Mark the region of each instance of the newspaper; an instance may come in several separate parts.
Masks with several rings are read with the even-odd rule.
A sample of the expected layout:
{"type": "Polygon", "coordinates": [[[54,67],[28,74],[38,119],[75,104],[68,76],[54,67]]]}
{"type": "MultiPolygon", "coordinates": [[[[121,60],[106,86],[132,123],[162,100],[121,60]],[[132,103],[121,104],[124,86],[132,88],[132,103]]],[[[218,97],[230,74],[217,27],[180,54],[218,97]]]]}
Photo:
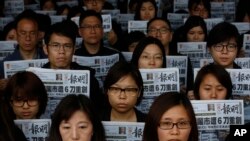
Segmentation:
{"type": "Polygon", "coordinates": [[[22,120],[14,120],[15,123],[23,132],[28,141],[47,141],[49,133],[49,132],[51,125],[51,120],[49,119],[30,119],[24,120],[24,119],[22,120]]]}
{"type": "Polygon", "coordinates": [[[239,32],[239,34],[241,34],[245,33],[250,30],[250,23],[246,22],[232,22],[231,24],[235,25],[239,32]]]}
{"type": "Polygon", "coordinates": [[[135,20],[131,20],[133,21],[128,21],[128,33],[130,33],[132,31],[140,31],[144,33],[145,34],[147,34],[147,22],[149,21],[145,21],[139,20],[141,21],[135,20]]]}
{"type": "Polygon", "coordinates": [[[211,58],[211,57],[207,50],[206,46],[206,42],[178,42],[177,45],[177,51],[182,54],[187,55],[190,59],[191,63],[193,67],[193,68],[197,68],[200,67],[200,59],[207,58],[211,58]]]}
{"type": "Polygon", "coordinates": [[[112,24],[111,15],[109,14],[102,14],[103,24],[104,33],[105,32],[110,32],[112,28],[112,24]]]}
{"type": "Polygon", "coordinates": [[[6,25],[10,22],[14,20],[14,18],[12,17],[1,17],[0,20],[0,31],[2,31],[6,25]]]}
{"type": "Polygon", "coordinates": [[[135,19],[134,18],[134,14],[130,13],[131,14],[118,14],[117,17],[117,22],[120,23],[123,31],[127,31],[128,29],[128,21],[135,19]]]}
{"type": "Polygon", "coordinates": [[[245,119],[245,122],[250,122],[250,83],[249,85],[250,77],[250,69],[227,69],[228,73],[229,72],[233,85],[233,89],[232,96],[233,94],[233,99],[240,99],[244,100],[245,119]]]}
{"type": "Polygon", "coordinates": [[[249,54],[250,54],[250,34],[244,34],[243,39],[243,47],[242,47],[245,52],[249,54]]]}
{"type": "Polygon", "coordinates": [[[236,58],[234,62],[242,68],[246,69],[250,69],[250,58],[248,57],[244,58],[236,58]]]}
{"type": "Polygon", "coordinates": [[[214,18],[219,18],[223,17],[224,20],[230,22],[234,21],[235,17],[235,13],[236,9],[235,6],[235,2],[211,2],[211,17],[214,18]]]}
{"type": "Polygon", "coordinates": [[[4,61],[4,76],[5,78],[9,78],[16,73],[20,71],[25,71],[27,68],[32,67],[41,67],[48,62],[48,59],[34,59],[32,60],[27,60],[11,61],[4,61]]]}
{"type": "Polygon", "coordinates": [[[106,140],[109,141],[141,141],[143,136],[144,124],[143,122],[120,122],[108,121],[104,121],[102,122],[105,130],[106,140]]]}
{"type": "Polygon", "coordinates": [[[179,83],[180,81],[180,86],[187,86],[187,72],[188,60],[187,56],[166,56],[166,61],[167,65],[166,63],[167,68],[171,68],[174,67],[179,68],[179,76],[180,80],[179,83]]]}
{"type": "Polygon", "coordinates": [[[81,38],[83,37],[77,37],[76,40],[75,45],[75,49],[81,48],[83,39],[81,38]]]}
{"type": "Polygon", "coordinates": [[[167,18],[170,22],[172,29],[175,30],[183,25],[184,23],[183,19],[188,18],[189,16],[189,14],[185,13],[168,13],[167,18]]]}
{"type": "Polygon", "coordinates": [[[111,66],[112,66],[117,62],[119,61],[119,54],[113,54],[115,55],[103,56],[87,57],[79,56],[75,56],[74,54],[73,58],[74,62],[76,62],[81,65],[86,66],[88,66],[94,69],[95,69],[96,73],[95,74],[96,77],[99,82],[100,87],[102,88],[103,84],[103,80],[104,81],[107,74],[111,66]]]}
{"type": "Polygon", "coordinates": [[[61,21],[66,20],[67,16],[63,15],[50,15],[51,23],[51,25],[56,23],[59,22],[63,22],[61,21]]]}
{"type": "Polygon", "coordinates": [[[111,15],[111,19],[117,21],[118,15],[119,13],[120,15],[120,10],[116,9],[112,10],[102,10],[101,13],[103,14],[107,14],[111,15]]]}
{"type": "Polygon", "coordinates": [[[200,68],[204,66],[214,62],[215,61],[211,58],[202,58],[204,59],[200,59],[200,68]]]}
{"type": "Polygon", "coordinates": [[[46,10],[37,10],[34,12],[41,14],[52,16],[52,15],[56,15],[56,10],[48,10],[50,11],[46,10]]]}
{"type": "Polygon", "coordinates": [[[209,19],[204,19],[204,20],[206,24],[208,34],[212,28],[217,24],[224,21],[224,19],[222,18],[207,18],[209,19]]]}
{"type": "Polygon", "coordinates": [[[172,12],[176,12],[180,10],[184,10],[188,12],[188,1],[186,0],[174,0],[173,4],[174,2],[174,8],[173,6],[174,11],[172,12]]]}
{"type": "Polygon", "coordinates": [[[0,41],[0,61],[1,61],[7,56],[14,52],[14,50],[16,47],[18,43],[16,42],[18,41],[0,41]]]}
{"type": "Polygon", "coordinates": [[[24,9],[30,9],[34,11],[41,9],[40,8],[40,4],[27,4],[29,5],[24,5],[24,9]]]}
{"type": "Polygon", "coordinates": [[[179,74],[179,69],[177,68],[161,68],[159,69],[140,69],[141,75],[142,75],[144,88],[143,87],[144,93],[143,98],[141,102],[137,107],[139,110],[145,113],[148,113],[150,107],[156,97],[165,92],[174,91],[180,91],[179,74]]]}
{"type": "Polygon", "coordinates": [[[56,3],[58,7],[64,5],[68,5],[69,7],[78,6],[78,1],[76,0],[73,0],[69,1],[57,1],[56,3]]]}
{"type": "Polygon", "coordinates": [[[226,136],[229,134],[230,125],[243,125],[244,123],[244,118],[243,101],[241,100],[193,100],[191,101],[196,117],[197,124],[198,126],[199,136],[199,140],[202,141],[224,141],[226,136]]]}
{"type": "Polygon", "coordinates": [[[20,0],[5,0],[4,3],[4,13],[7,18],[9,16],[14,17],[20,13],[24,11],[24,1],[20,0]]]}
{"type": "Polygon", "coordinates": [[[132,58],[133,52],[122,52],[122,54],[124,57],[126,61],[130,62],[132,58]]]}
{"type": "Polygon", "coordinates": [[[81,94],[85,95],[89,97],[90,93],[90,74],[89,70],[61,70],[47,69],[30,67],[26,70],[34,73],[41,79],[45,86],[48,94],[48,102],[46,110],[46,112],[43,116],[43,118],[49,118],[50,116],[54,111],[54,110],[61,99],[67,95],[72,94],[81,94]]]}
{"type": "Polygon", "coordinates": [[[116,0],[105,0],[108,2],[113,6],[114,6],[115,9],[119,8],[118,7],[117,3],[118,5],[118,1],[116,0]]]}

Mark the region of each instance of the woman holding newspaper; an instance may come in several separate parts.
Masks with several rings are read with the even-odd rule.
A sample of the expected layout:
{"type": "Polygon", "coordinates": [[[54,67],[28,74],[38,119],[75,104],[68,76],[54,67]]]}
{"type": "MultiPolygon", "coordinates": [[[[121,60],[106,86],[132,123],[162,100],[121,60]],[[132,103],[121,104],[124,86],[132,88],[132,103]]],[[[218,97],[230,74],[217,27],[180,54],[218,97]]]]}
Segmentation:
{"type": "Polygon", "coordinates": [[[52,123],[49,135],[48,141],[67,141],[71,140],[88,141],[105,141],[105,137],[103,125],[97,115],[92,103],[89,98],[84,95],[80,95],[70,94],[63,98],[57,106],[54,113],[52,117],[52,123]]]}
{"type": "Polygon", "coordinates": [[[102,119],[104,121],[118,121],[139,122],[144,122],[145,116],[145,114],[136,109],[135,106],[139,104],[140,103],[143,96],[143,81],[139,70],[133,64],[126,62],[120,61],[113,65],[110,69],[108,73],[104,82],[104,88],[107,98],[107,107],[102,119]]]}
{"type": "Polygon", "coordinates": [[[175,92],[167,92],[169,93],[164,93],[157,97],[151,106],[147,117],[145,121],[145,125],[143,135],[143,141],[164,141],[168,140],[189,141],[198,141],[198,132],[196,120],[194,111],[190,101],[185,95],[175,92]]]}

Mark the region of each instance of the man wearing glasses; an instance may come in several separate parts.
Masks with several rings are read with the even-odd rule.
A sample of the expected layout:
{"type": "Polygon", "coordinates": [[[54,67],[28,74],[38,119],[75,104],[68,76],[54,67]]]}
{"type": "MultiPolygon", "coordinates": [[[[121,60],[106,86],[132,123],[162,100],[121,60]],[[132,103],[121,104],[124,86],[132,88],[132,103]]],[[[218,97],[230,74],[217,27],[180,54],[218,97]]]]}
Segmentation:
{"type": "Polygon", "coordinates": [[[223,22],[214,26],[210,32],[209,33],[207,43],[207,47],[214,61],[214,63],[222,66],[225,68],[240,68],[234,61],[241,49],[241,46],[237,43],[239,42],[238,40],[239,34],[237,28],[233,25],[227,22],[223,22]]]}
{"type": "Polygon", "coordinates": [[[47,56],[46,56],[41,48],[38,48],[38,35],[39,33],[37,15],[34,11],[30,10],[26,10],[24,11],[16,17],[15,21],[16,25],[17,39],[18,45],[12,54],[11,54],[2,60],[0,67],[0,78],[3,78],[4,74],[3,62],[6,61],[25,60],[40,59],[47,58],[47,56]]]}
{"type": "Polygon", "coordinates": [[[75,42],[77,34],[78,28],[76,24],[72,21],[68,20],[69,21],[64,21],[57,23],[56,23],[50,27],[50,29],[46,32],[44,40],[45,44],[43,48],[45,53],[49,56],[48,57],[49,62],[42,67],[45,68],[57,69],[78,70],[89,70],[90,72],[90,98],[94,103],[96,108],[100,110],[102,105],[103,95],[99,89],[99,84],[97,80],[94,75],[95,75],[95,70],[89,67],[80,65],[75,62],[72,62],[72,58],[74,54],[75,50],[75,42]]]}
{"type": "Polygon", "coordinates": [[[102,26],[103,22],[101,15],[93,10],[88,10],[81,14],[79,21],[79,34],[82,38],[83,39],[82,43],[82,47],[76,50],[75,55],[80,56],[86,56],[90,57],[95,56],[106,56],[115,54],[119,54],[119,59],[121,60],[125,60],[121,53],[118,51],[114,49],[106,47],[103,46],[103,41],[104,31],[102,26]]]}

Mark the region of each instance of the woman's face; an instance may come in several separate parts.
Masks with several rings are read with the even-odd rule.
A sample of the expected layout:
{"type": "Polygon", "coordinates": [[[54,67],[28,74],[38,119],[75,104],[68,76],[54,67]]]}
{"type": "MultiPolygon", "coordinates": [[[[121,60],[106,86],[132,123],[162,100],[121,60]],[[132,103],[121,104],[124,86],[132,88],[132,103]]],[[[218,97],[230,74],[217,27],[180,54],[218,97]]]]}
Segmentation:
{"type": "Polygon", "coordinates": [[[191,28],[187,33],[187,41],[190,42],[203,42],[205,38],[205,34],[202,28],[200,27],[202,26],[198,26],[191,28]]]}
{"type": "Polygon", "coordinates": [[[158,45],[154,44],[150,44],[146,46],[139,58],[138,63],[138,67],[143,69],[144,67],[144,69],[153,68],[162,68],[163,64],[163,57],[165,57],[162,52],[158,45]]]}
{"type": "Polygon", "coordinates": [[[195,4],[193,5],[191,11],[190,9],[190,14],[191,16],[196,15],[194,16],[199,16],[205,19],[209,18],[209,12],[208,11],[204,5],[204,4],[201,3],[197,5],[198,4],[195,4]]]}
{"type": "Polygon", "coordinates": [[[9,41],[14,40],[14,42],[17,38],[16,31],[15,29],[11,29],[6,36],[6,39],[4,40],[9,41]]]}
{"type": "MultiPolygon", "coordinates": [[[[157,128],[158,140],[161,141],[173,140],[184,141],[188,141],[188,140],[191,130],[192,127],[190,127],[183,129],[179,129],[176,124],[175,124],[172,129],[165,129],[167,130],[162,129],[159,127],[157,128]]],[[[186,122],[190,122],[190,119],[186,110],[184,106],[182,105],[176,105],[165,112],[162,116],[160,120],[160,123],[171,123],[186,122]]]]}
{"type": "Polygon", "coordinates": [[[78,110],[71,116],[69,120],[66,121],[66,120],[61,121],[60,125],[59,126],[59,131],[62,138],[62,141],[70,141],[74,140],[87,141],[91,141],[91,140],[93,133],[93,126],[90,120],[85,112],[78,110]]]}
{"type": "Polygon", "coordinates": [[[37,115],[37,114],[39,110],[39,103],[37,99],[30,99],[19,97],[17,98],[12,99],[11,105],[16,116],[16,119],[34,119],[38,118],[37,115]]]}
{"type": "Polygon", "coordinates": [[[144,2],[141,7],[140,12],[140,16],[141,20],[149,20],[153,18],[154,18],[154,17],[156,14],[156,9],[155,9],[153,4],[150,2],[144,2]]]}
{"type": "Polygon", "coordinates": [[[200,99],[203,100],[222,100],[226,99],[227,93],[227,89],[219,82],[215,76],[211,74],[207,74],[203,79],[199,87],[199,91],[200,99]]]}
{"type": "Polygon", "coordinates": [[[118,113],[125,113],[129,112],[133,109],[137,102],[137,100],[140,95],[139,88],[136,83],[136,81],[130,76],[132,75],[127,75],[122,77],[117,81],[117,82],[110,86],[107,93],[109,102],[112,107],[112,110],[116,111],[118,113]]]}

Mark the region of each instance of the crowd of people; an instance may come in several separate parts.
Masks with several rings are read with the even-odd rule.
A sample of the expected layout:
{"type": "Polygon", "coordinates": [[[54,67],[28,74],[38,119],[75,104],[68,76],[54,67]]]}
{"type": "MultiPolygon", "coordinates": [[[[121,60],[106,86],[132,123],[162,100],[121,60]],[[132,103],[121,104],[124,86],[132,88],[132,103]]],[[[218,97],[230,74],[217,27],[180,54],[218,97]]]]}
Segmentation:
{"type": "MultiPolygon", "coordinates": [[[[36,0],[24,0],[25,5],[40,4],[40,9],[45,11],[54,10],[59,15],[66,15],[68,19],[52,24],[49,15],[39,14],[30,9],[26,9],[5,26],[0,33],[0,40],[5,41],[15,40],[18,44],[14,51],[0,62],[0,136],[0,140],[14,141],[18,140],[25,141],[25,137],[21,130],[15,125],[14,120],[19,119],[40,119],[45,112],[49,99],[45,85],[36,74],[28,71],[21,71],[16,73],[9,78],[4,78],[4,62],[9,61],[43,59],[47,58],[48,62],[41,68],[61,70],[86,70],[90,72],[90,86],[89,97],[73,93],[62,98],[51,117],[52,124],[48,136],[49,141],[81,140],[86,141],[105,141],[105,131],[101,121],[145,122],[142,141],[161,141],[166,140],[199,141],[198,128],[194,110],[190,100],[228,100],[233,99],[233,84],[227,69],[242,69],[235,62],[236,57],[242,56],[242,37],[235,25],[227,21],[216,24],[209,32],[204,19],[211,18],[211,0],[188,0],[187,11],[178,11],[182,13],[186,13],[190,15],[179,29],[173,29],[170,22],[166,17],[166,13],[172,13],[174,4],[169,0],[162,1],[164,7],[159,8],[155,0],[125,0],[117,2],[117,7],[104,0],[77,0],[78,6],[60,5],[56,4],[64,0],[40,0],[38,4],[36,0]],[[207,49],[212,57],[213,62],[200,68],[194,80],[193,68],[189,57],[187,63],[187,74],[186,78],[187,84],[182,86],[179,92],[165,92],[155,98],[148,113],[143,113],[137,108],[144,96],[143,79],[139,69],[150,69],[167,68],[166,56],[185,56],[177,51],[177,42],[206,42],[207,49]],[[134,20],[147,21],[146,34],[140,31],[133,31],[129,33],[121,28],[121,24],[116,21],[112,21],[112,30],[107,34],[108,46],[104,43],[105,34],[103,28],[102,10],[119,8],[121,13],[134,13],[134,20]],[[95,57],[112,55],[118,53],[119,59],[107,72],[102,89],[95,75],[95,69],[88,66],[81,65],[73,61],[73,56],[95,57]],[[121,52],[132,52],[131,61],[127,61],[121,52]],[[81,47],[76,49],[76,37],[82,38],[81,47]],[[78,25],[70,19],[76,16],[80,17],[78,25]]],[[[250,22],[250,2],[245,0],[237,0],[236,5],[235,22],[250,22]]],[[[3,3],[0,7],[0,18],[5,16],[3,3]]]]}

